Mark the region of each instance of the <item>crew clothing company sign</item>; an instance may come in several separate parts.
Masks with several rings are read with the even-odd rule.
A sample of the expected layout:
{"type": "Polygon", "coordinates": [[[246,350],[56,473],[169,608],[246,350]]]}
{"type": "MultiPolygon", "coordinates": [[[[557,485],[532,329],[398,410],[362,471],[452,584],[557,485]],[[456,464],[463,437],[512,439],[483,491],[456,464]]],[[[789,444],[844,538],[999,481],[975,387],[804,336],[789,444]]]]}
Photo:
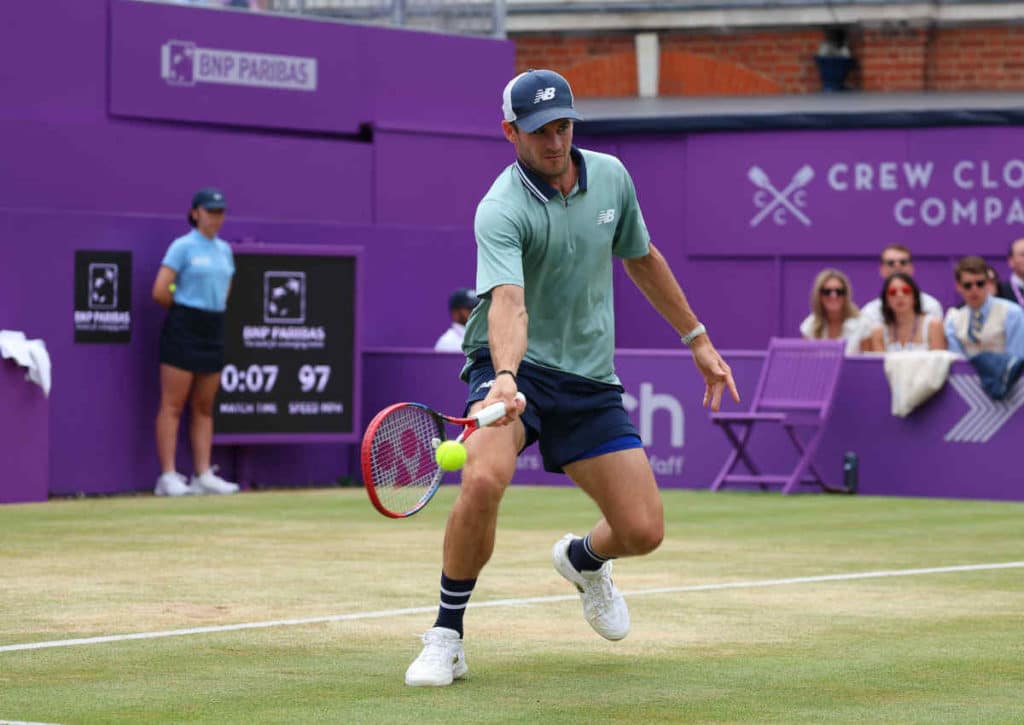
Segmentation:
{"type": "Polygon", "coordinates": [[[131,338],[131,314],[132,274],[131,251],[96,251],[76,250],[75,257],[74,311],[74,339],[76,343],[129,343],[131,338]]]}

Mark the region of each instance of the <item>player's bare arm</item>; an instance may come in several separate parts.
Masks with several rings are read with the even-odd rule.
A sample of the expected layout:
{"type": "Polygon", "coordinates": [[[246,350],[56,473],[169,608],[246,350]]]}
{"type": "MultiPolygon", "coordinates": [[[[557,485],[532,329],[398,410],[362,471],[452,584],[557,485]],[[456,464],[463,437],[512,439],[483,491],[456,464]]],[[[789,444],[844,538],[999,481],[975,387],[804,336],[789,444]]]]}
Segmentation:
{"type": "MultiPolygon", "coordinates": [[[[627,259],[623,261],[626,272],[652,305],[681,336],[691,332],[699,323],[670,267],[653,242],[648,254],[642,257],[627,259]]],[[[694,362],[698,370],[705,380],[706,386],[703,403],[706,408],[710,403],[711,410],[719,410],[723,391],[727,388],[735,402],[739,402],[740,398],[730,368],[714,348],[707,333],[696,338],[691,344],[694,362]]]]}
{"type": "MultiPolygon", "coordinates": [[[[491,304],[488,315],[489,345],[495,372],[506,370],[516,373],[526,351],[527,343],[528,318],[523,288],[516,285],[501,285],[491,290],[491,304]]],[[[509,413],[507,417],[495,425],[503,425],[516,419],[523,406],[515,397],[518,390],[514,376],[502,374],[496,376],[493,386],[484,402],[484,406],[500,401],[505,403],[509,413]]]]}

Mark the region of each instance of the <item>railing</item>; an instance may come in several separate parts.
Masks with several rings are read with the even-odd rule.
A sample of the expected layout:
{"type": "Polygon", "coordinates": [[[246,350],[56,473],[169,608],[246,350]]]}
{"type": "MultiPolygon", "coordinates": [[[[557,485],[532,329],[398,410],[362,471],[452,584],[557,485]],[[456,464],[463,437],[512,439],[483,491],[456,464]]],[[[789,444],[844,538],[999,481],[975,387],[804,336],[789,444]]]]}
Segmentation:
{"type": "Polygon", "coordinates": [[[504,38],[505,32],[506,0],[156,0],[170,3],[277,13],[295,13],[310,17],[464,35],[478,35],[504,38]]]}
{"type": "Polygon", "coordinates": [[[892,0],[810,0],[146,0],[150,1],[303,15],[309,17],[454,34],[505,38],[507,32],[561,32],[593,29],[616,30],[719,26],[739,27],[763,25],[849,25],[864,22],[973,22],[1016,21],[1024,18],[1024,2],[1017,0],[892,0]]]}

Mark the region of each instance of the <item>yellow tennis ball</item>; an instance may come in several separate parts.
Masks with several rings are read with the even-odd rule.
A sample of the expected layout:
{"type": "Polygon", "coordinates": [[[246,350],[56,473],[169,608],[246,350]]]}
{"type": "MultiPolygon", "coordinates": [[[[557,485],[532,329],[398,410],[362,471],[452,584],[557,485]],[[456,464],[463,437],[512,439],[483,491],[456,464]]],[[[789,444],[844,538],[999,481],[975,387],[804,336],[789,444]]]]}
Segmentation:
{"type": "Polygon", "coordinates": [[[467,454],[464,445],[460,442],[448,440],[441,443],[437,448],[435,454],[436,461],[441,469],[447,471],[456,471],[463,467],[465,463],[467,454]]]}

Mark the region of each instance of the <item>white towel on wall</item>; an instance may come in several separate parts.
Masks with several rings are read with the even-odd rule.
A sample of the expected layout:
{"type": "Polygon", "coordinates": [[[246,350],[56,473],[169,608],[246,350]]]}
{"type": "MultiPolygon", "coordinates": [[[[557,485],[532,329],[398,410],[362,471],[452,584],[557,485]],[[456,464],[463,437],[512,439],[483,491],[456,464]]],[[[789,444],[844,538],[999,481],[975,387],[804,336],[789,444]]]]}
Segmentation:
{"type": "Polygon", "coordinates": [[[935,394],[947,381],[951,364],[959,356],[951,352],[942,350],[932,351],[902,351],[885,353],[884,364],[885,373],[891,389],[891,411],[894,416],[905,417],[935,394]]]}
{"type": "Polygon", "coordinates": [[[40,339],[29,340],[21,331],[0,330],[0,356],[14,360],[19,365],[28,369],[26,378],[40,385],[46,396],[49,396],[51,385],[51,361],[44,341],[40,339]]]}

